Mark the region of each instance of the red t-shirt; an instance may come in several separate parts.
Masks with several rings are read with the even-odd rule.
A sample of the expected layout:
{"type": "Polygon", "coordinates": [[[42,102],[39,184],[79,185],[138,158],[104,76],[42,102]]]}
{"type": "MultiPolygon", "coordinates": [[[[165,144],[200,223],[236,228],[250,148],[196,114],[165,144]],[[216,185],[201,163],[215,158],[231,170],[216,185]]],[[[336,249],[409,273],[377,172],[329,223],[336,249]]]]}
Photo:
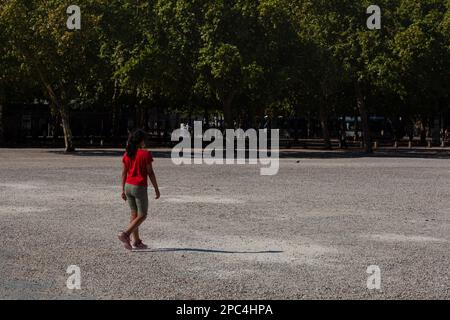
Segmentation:
{"type": "Polygon", "coordinates": [[[132,159],[125,153],[122,160],[124,164],[127,171],[127,176],[126,183],[139,186],[148,186],[147,177],[148,173],[147,172],[147,165],[151,163],[153,160],[151,152],[146,150],[138,149],[136,154],[132,159]]]}

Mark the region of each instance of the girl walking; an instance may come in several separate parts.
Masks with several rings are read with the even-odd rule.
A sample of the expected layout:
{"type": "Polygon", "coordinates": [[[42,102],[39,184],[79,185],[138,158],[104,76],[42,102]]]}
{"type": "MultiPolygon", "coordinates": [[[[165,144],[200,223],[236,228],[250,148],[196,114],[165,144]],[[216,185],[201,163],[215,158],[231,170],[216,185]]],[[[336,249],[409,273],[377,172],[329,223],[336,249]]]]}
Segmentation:
{"type": "Polygon", "coordinates": [[[153,159],[150,151],[144,150],[145,146],[146,134],[143,130],[139,129],[129,135],[126,151],[122,160],[123,164],[122,179],[122,199],[128,202],[131,209],[131,218],[127,229],[119,234],[118,238],[124,245],[127,250],[138,249],[147,249],[147,247],[140,238],[138,228],[146,218],[148,213],[148,199],[147,186],[148,188],[147,176],[150,180],[156,193],[155,199],[160,199],[160,194],[155,174],[152,165],[153,159]]]}

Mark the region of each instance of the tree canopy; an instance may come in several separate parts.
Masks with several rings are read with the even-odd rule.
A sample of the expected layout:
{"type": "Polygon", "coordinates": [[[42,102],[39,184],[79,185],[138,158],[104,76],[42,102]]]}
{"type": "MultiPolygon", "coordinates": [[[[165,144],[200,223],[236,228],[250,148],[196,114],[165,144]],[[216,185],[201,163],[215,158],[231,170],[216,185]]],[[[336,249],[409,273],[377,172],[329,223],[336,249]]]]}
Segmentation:
{"type": "Polygon", "coordinates": [[[81,30],[68,30],[66,25],[68,1],[6,0],[0,6],[0,101],[46,99],[50,101],[53,112],[60,115],[66,139],[66,150],[73,150],[70,127],[70,109],[88,107],[109,108],[114,119],[119,104],[134,105],[139,111],[151,107],[169,112],[200,111],[222,113],[225,127],[242,126],[242,119],[254,119],[269,113],[274,116],[283,115],[315,114],[320,120],[325,140],[329,142],[328,121],[331,116],[359,114],[362,119],[364,141],[367,152],[371,147],[368,118],[372,113],[404,117],[413,120],[449,107],[450,77],[450,0],[381,0],[376,3],[381,9],[381,29],[369,30],[366,23],[369,16],[366,11],[371,4],[368,0],[215,0],[168,0],[146,1],[142,0],[108,1],[81,0],[76,2],[81,10],[81,30]]]}

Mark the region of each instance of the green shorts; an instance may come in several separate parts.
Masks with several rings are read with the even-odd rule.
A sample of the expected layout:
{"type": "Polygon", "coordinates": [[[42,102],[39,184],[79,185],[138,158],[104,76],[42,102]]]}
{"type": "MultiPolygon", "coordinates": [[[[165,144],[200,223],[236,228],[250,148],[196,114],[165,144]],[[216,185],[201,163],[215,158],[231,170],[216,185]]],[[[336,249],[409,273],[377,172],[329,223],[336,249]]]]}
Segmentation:
{"type": "Polygon", "coordinates": [[[125,184],[125,193],[127,197],[127,201],[130,207],[132,212],[137,212],[139,216],[147,216],[148,210],[148,202],[149,204],[148,198],[147,187],[128,184],[125,184]]]}

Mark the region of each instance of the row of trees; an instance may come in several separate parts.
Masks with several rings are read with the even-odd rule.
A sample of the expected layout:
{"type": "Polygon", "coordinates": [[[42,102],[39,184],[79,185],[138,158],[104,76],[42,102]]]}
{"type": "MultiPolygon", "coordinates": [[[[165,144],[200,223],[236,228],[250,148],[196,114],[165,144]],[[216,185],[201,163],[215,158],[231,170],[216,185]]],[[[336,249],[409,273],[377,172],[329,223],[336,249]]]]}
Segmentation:
{"type": "Polygon", "coordinates": [[[233,127],[237,118],[253,119],[264,114],[313,113],[320,119],[324,139],[329,147],[328,120],[332,115],[357,114],[361,116],[365,151],[371,151],[368,115],[375,113],[417,120],[449,107],[450,77],[450,0],[378,0],[377,5],[381,7],[382,26],[380,30],[368,30],[366,23],[370,2],[365,0],[124,0],[76,0],[82,12],[81,30],[69,31],[66,26],[67,8],[74,1],[54,0],[5,0],[0,3],[0,118],[3,103],[14,101],[25,101],[40,98],[50,101],[52,110],[61,119],[67,151],[74,150],[70,125],[70,108],[108,108],[111,112],[114,133],[117,129],[117,114],[122,104],[134,105],[143,113],[145,108],[157,106],[171,112],[187,110],[218,111],[223,113],[226,127],[233,127]]]}

